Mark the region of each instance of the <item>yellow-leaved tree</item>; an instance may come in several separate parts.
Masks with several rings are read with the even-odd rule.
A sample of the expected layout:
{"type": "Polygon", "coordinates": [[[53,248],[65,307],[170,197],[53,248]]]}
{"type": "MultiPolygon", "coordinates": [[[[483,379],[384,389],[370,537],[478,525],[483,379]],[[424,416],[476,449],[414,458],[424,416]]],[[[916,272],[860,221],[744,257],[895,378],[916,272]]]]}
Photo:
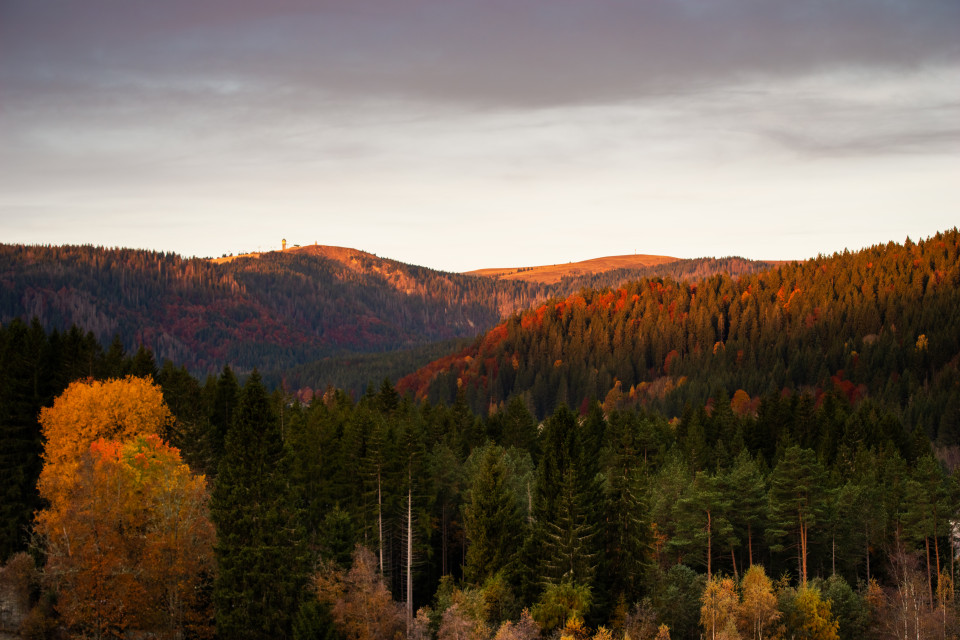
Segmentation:
{"type": "Polygon", "coordinates": [[[161,389],[148,379],[129,376],[122,379],[112,379],[104,381],[84,380],[73,382],[54,402],[53,406],[42,409],[39,419],[44,440],[43,465],[38,484],[40,495],[55,507],[69,491],[76,476],[81,456],[86,453],[93,442],[99,439],[122,441],[138,436],[152,434],[164,437],[172,427],[174,419],[163,398],[161,389]]]}
{"type": "Polygon", "coordinates": [[[772,640],[778,637],[781,616],[772,582],[761,565],[757,564],[750,567],[741,581],[742,599],[739,609],[739,618],[741,634],[743,638],[751,640],[772,640]]]}
{"type": "Polygon", "coordinates": [[[706,584],[701,599],[702,604],[700,621],[705,633],[704,637],[708,640],[739,640],[740,636],[736,624],[736,613],[740,603],[735,584],[731,578],[719,576],[713,576],[706,584]]]}
{"type": "Polygon", "coordinates": [[[211,610],[201,585],[213,572],[214,529],[209,519],[209,494],[204,477],[192,474],[176,449],[165,444],[158,435],[172,420],[159,388],[143,378],[74,383],[40,416],[46,441],[40,493],[49,501],[49,507],[37,513],[35,530],[46,549],[45,577],[58,591],[57,611],[70,629],[88,638],[114,637],[136,630],[172,637],[212,635],[211,610]]]}

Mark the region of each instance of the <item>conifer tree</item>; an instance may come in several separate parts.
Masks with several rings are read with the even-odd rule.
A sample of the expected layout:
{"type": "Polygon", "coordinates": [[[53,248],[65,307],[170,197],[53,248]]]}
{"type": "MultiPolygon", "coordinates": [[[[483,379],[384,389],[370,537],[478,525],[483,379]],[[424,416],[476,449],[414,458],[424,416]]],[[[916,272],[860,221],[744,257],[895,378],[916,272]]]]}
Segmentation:
{"type": "Polygon", "coordinates": [[[294,507],[294,497],[287,482],[288,462],[277,421],[258,373],[254,371],[243,388],[233,426],[227,434],[226,445],[211,503],[211,516],[217,528],[217,544],[215,550],[219,570],[213,590],[217,629],[221,637],[259,639],[291,637],[291,623],[301,604],[301,592],[305,582],[307,557],[303,542],[303,532],[294,507]]]}
{"type": "Polygon", "coordinates": [[[148,377],[155,381],[158,376],[158,371],[155,358],[152,351],[141,344],[131,360],[130,367],[130,374],[137,377],[148,377]]]}
{"type": "Polygon", "coordinates": [[[605,552],[608,599],[612,601],[622,598],[624,602],[635,602],[639,596],[639,582],[644,552],[648,544],[649,518],[646,497],[646,469],[643,462],[646,452],[640,453],[645,444],[637,435],[637,420],[629,420],[620,415],[612,418],[609,433],[613,432],[617,435],[610,444],[612,450],[610,465],[605,471],[606,482],[605,509],[605,552]]]}
{"type": "Polygon", "coordinates": [[[797,549],[798,572],[801,585],[805,585],[808,579],[807,566],[811,529],[816,527],[823,510],[823,471],[812,450],[793,446],[787,449],[771,475],[769,495],[769,524],[766,535],[774,541],[770,548],[776,552],[786,549],[785,538],[793,537],[793,548],[797,549]]]}
{"type": "Polygon", "coordinates": [[[240,390],[237,380],[229,366],[225,366],[216,382],[215,393],[211,410],[210,423],[209,445],[211,460],[211,468],[216,470],[224,453],[226,437],[233,423],[235,413],[237,409],[240,390]]]}
{"type": "Polygon", "coordinates": [[[602,511],[602,492],[598,489],[595,476],[589,469],[596,469],[597,460],[587,461],[582,455],[582,432],[573,413],[562,404],[544,426],[543,455],[538,472],[535,513],[536,525],[534,534],[542,543],[541,553],[543,574],[550,580],[574,581],[590,587],[597,568],[601,564],[603,540],[598,534],[599,515],[602,511]]]}
{"type": "Polygon", "coordinates": [[[465,530],[469,545],[466,556],[465,579],[479,585],[502,570],[512,571],[524,527],[522,516],[517,506],[517,499],[508,483],[508,470],[503,460],[504,452],[500,447],[490,445],[484,448],[476,475],[471,486],[470,499],[465,508],[465,530]]]}
{"type": "Polygon", "coordinates": [[[741,544],[745,541],[747,545],[746,567],[752,566],[754,561],[754,539],[761,532],[766,510],[766,488],[763,476],[755,461],[745,449],[735,459],[732,467],[719,478],[720,486],[726,497],[726,501],[734,506],[729,515],[735,533],[740,539],[741,544]]]}
{"type": "Polygon", "coordinates": [[[945,494],[944,479],[938,461],[931,455],[920,458],[906,487],[907,493],[907,509],[904,515],[904,533],[918,545],[925,554],[926,573],[929,595],[929,599],[933,602],[933,576],[940,574],[940,559],[938,539],[945,524],[943,514],[948,511],[944,501],[945,494]]]}
{"type": "Polygon", "coordinates": [[[499,443],[506,448],[513,446],[528,450],[535,462],[538,458],[539,448],[537,440],[537,428],[533,417],[527,408],[522,396],[516,395],[509,400],[505,411],[499,414],[502,427],[502,432],[499,443]]]}

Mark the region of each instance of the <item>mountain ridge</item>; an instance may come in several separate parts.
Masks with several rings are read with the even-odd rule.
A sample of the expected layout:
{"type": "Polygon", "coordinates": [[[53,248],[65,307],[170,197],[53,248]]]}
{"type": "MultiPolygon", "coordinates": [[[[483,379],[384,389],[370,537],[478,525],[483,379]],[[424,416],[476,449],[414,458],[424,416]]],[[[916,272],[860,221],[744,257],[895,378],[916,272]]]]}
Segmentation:
{"type": "Polygon", "coordinates": [[[668,256],[645,254],[627,254],[629,255],[606,256],[581,261],[549,265],[503,268],[486,268],[463,272],[467,275],[483,276],[506,280],[517,280],[541,282],[547,284],[557,283],[565,276],[578,276],[589,274],[601,273],[618,269],[636,269],[656,266],[678,261],[678,258],[668,256]]]}

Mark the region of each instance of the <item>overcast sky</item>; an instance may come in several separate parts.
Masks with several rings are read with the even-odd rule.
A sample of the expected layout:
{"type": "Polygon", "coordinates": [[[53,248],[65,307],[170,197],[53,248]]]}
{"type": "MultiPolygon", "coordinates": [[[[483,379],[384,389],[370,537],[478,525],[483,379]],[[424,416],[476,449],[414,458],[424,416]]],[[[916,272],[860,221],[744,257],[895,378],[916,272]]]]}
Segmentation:
{"type": "Polygon", "coordinates": [[[795,259],[892,240],[918,239],[960,224],[960,6],[958,0],[192,0],[0,0],[0,242],[142,247],[205,256],[279,247],[280,240],[354,247],[407,262],[450,270],[557,263],[626,253],[795,259]]]}

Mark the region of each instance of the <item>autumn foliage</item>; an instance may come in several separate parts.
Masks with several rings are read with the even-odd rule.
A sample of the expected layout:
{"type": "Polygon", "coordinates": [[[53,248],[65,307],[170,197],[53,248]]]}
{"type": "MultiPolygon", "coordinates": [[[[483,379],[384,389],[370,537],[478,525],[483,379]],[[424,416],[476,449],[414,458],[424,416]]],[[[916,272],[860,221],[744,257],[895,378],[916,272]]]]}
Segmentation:
{"type": "Polygon", "coordinates": [[[51,506],[37,514],[35,529],[47,553],[46,578],[58,592],[57,609],[63,622],[71,629],[96,638],[119,636],[132,629],[148,630],[169,638],[187,633],[201,637],[212,636],[209,606],[203,602],[201,585],[213,570],[214,530],[208,515],[208,494],[205,477],[193,475],[176,449],[165,444],[155,432],[170,423],[170,414],[157,387],[140,378],[74,383],[41,417],[47,441],[40,489],[51,506]]]}
{"type": "Polygon", "coordinates": [[[382,578],[377,571],[375,558],[368,549],[358,545],[353,557],[353,566],[346,574],[334,568],[318,572],[315,578],[315,586],[319,599],[331,606],[333,618],[340,632],[349,640],[383,640],[396,637],[404,629],[404,615],[402,607],[394,601],[382,578]]]}
{"type": "Polygon", "coordinates": [[[160,388],[147,379],[129,376],[122,379],[76,381],[71,384],[55,401],[52,407],[43,408],[40,415],[41,430],[44,438],[43,467],[39,481],[40,495],[56,507],[69,493],[82,457],[94,441],[100,439],[123,441],[138,436],[151,434],[165,435],[173,426],[173,417],[163,398],[160,388]]]}

